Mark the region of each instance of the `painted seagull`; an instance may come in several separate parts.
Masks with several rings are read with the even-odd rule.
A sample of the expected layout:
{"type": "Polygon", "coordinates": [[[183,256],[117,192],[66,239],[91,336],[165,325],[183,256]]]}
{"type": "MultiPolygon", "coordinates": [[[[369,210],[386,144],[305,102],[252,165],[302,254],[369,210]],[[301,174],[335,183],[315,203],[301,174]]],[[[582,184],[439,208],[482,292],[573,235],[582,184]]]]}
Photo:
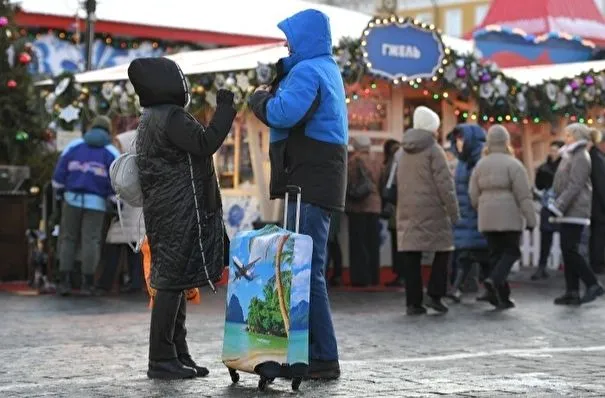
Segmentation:
{"type": "Polygon", "coordinates": [[[257,258],[245,266],[237,256],[233,256],[233,260],[235,265],[237,269],[236,271],[235,280],[237,280],[243,277],[249,281],[253,281],[254,277],[252,270],[256,264],[261,258],[257,258]]]}

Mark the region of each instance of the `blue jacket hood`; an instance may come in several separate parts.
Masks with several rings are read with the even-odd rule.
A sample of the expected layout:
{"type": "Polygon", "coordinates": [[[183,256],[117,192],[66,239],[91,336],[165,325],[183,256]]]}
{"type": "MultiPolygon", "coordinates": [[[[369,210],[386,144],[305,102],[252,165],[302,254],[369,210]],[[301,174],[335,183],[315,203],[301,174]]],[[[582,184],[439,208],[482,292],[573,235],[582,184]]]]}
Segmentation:
{"type": "Polygon", "coordinates": [[[475,124],[461,124],[455,127],[455,131],[462,132],[464,144],[462,153],[459,153],[456,146],[456,134],[452,134],[450,138],[452,151],[458,158],[460,160],[471,163],[476,164],[480,158],[486,139],[486,133],[481,127],[475,124]]]}
{"type": "Polygon", "coordinates": [[[296,14],[284,20],[278,24],[278,28],[284,32],[290,47],[291,55],[283,60],[285,71],[286,73],[298,63],[304,60],[326,55],[332,55],[332,44],[330,23],[327,15],[315,9],[307,9],[296,14]]]}
{"type": "Polygon", "coordinates": [[[107,145],[111,144],[111,137],[107,131],[100,128],[93,128],[85,134],[83,138],[85,143],[90,146],[95,147],[104,147],[107,145]]]}

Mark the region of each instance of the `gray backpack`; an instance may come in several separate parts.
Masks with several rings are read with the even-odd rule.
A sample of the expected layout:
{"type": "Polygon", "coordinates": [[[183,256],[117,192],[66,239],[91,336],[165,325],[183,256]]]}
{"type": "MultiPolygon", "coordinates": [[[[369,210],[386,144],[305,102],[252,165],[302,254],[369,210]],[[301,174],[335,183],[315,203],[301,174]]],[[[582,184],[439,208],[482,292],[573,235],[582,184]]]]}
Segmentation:
{"type": "MultiPolygon", "coordinates": [[[[137,156],[134,149],[134,139],[133,142],[127,150],[112,162],[109,171],[112,186],[118,200],[126,203],[132,207],[139,208],[143,208],[143,196],[139,180],[138,168],[136,162],[137,156]]],[[[135,253],[139,253],[144,237],[140,236],[135,246],[128,242],[128,244],[135,253]]],[[[119,202],[117,207],[120,226],[124,230],[123,218],[119,202]]],[[[142,212],[139,217],[138,230],[140,235],[140,227],[142,212]]]]}
{"type": "Polygon", "coordinates": [[[134,207],[138,208],[143,207],[143,197],[139,180],[138,168],[136,162],[136,154],[130,151],[126,151],[113,161],[110,167],[110,177],[112,186],[118,199],[134,207]]]}

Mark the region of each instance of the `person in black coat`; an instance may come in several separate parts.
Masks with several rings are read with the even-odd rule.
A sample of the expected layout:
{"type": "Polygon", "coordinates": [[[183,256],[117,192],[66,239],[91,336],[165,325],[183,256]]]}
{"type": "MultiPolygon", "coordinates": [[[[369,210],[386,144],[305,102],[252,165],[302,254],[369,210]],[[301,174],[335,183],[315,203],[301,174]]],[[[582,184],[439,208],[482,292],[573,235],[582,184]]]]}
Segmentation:
{"type": "Polygon", "coordinates": [[[143,208],[146,231],[151,250],[151,286],[157,290],[151,316],[148,378],[177,379],[206,376],[209,370],[196,364],[190,356],[186,340],[186,299],[183,290],[209,285],[214,289],[213,282],[220,279],[224,266],[224,231],[221,198],[213,164],[212,156],[222,144],[230,130],[236,114],[233,103],[233,93],[226,90],[218,90],[216,111],[207,128],[203,126],[185,110],[190,98],[187,82],[179,66],[168,58],[143,58],[132,61],[127,72],[144,109],[139,125],[136,146],[139,177],[143,199],[143,208]]]}
{"type": "MultiPolygon", "coordinates": [[[[540,236],[541,240],[540,245],[540,255],[538,269],[531,277],[531,280],[547,279],[549,275],[546,271],[547,262],[550,254],[554,232],[557,232],[557,227],[553,224],[549,222],[550,212],[546,206],[547,201],[543,200],[543,205],[540,216],[540,236]]],[[[549,154],[546,160],[536,171],[535,184],[536,189],[542,194],[543,199],[546,199],[552,186],[555,174],[561,160],[559,153],[564,144],[562,141],[552,141],[550,147],[549,154]]]]}
{"type": "Polygon", "coordinates": [[[593,129],[591,131],[591,143],[589,151],[592,166],[591,171],[591,178],[593,189],[592,209],[589,246],[590,256],[590,263],[595,273],[600,274],[605,273],[605,156],[598,146],[601,141],[602,136],[600,131],[593,129]]]}

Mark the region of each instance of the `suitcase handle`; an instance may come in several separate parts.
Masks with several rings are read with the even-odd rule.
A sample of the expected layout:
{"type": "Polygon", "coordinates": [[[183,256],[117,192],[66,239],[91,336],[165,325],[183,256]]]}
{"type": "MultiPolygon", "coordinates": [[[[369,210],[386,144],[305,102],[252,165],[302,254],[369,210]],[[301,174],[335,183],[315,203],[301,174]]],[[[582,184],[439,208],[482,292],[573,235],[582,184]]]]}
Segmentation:
{"type": "Polygon", "coordinates": [[[299,186],[291,185],[287,185],[286,188],[284,202],[284,222],[283,220],[284,229],[287,229],[288,223],[287,224],[288,215],[289,193],[291,192],[296,194],[297,198],[295,228],[295,233],[299,233],[300,212],[301,208],[301,203],[302,191],[299,186]]]}

